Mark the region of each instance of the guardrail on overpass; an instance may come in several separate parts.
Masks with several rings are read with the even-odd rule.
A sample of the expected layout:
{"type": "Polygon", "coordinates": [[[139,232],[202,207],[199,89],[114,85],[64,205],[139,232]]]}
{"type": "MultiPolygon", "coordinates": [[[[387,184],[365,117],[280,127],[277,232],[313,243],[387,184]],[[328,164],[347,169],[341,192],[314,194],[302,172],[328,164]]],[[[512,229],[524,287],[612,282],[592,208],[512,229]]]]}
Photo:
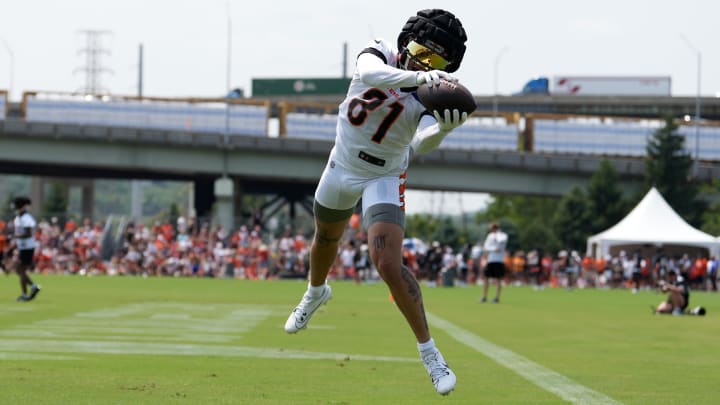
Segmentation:
{"type": "MultiPolygon", "coordinates": [[[[230,137],[240,135],[275,136],[306,139],[334,139],[337,108],[337,104],[278,102],[273,106],[268,100],[236,99],[182,99],[97,96],[29,92],[24,95],[22,110],[25,120],[32,122],[43,122],[165,129],[178,131],[215,133],[230,137]],[[274,131],[276,120],[278,131],[274,131]]],[[[596,116],[577,116],[542,114],[503,114],[499,117],[489,117],[487,112],[480,112],[473,115],[466,124],[452,132],[440,147],[447,149],[514,151],[601,155],[608,156],[644,156],[648,139],[652,133],[665,125],[664,120],[632,119],[596,116]]],[[[720,161],[720,123],[704,122],[696,128],[680,119],[678,132],[686,138],[686,149],[693,156],[698,149],[701,160],[720,161]]]]}
{"type": "MultiPolygon", "coordinates": [[[[149,178],[178,178],[191,179],[197,176],[216,178],[226,172],[231,176],[278,182],[316,183],[325,164],[332,142],[327,140],[234,136],[226,141],[218,134],[165,130],[65,124],[34,123],[19,119],[8,119],[0,123],[0,170],[74,176],[149,178]]],[[[509,151],[442,149],[414,158],[409,184],[414,189],[562,195],[575,185],[584,184],[597,169],[604,157],[588,155],[565,155],[509,151]]],[[[629,189],[640,182],[644,173],[644,159],[629,157],[615,157],[610,160],[629,189]]],[[[706,162],[700,166],[699,178],[704,179],[720,178],[720,165],[706,162]]]]}

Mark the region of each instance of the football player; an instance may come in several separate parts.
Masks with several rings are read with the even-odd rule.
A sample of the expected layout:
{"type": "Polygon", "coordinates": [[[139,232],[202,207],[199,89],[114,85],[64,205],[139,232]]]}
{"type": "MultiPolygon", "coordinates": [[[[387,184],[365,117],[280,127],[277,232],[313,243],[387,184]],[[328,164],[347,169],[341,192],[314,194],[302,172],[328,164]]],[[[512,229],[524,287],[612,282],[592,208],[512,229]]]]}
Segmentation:
{"type": "Polygon", "coordinates": [[[456,377],[436,347],[427,324],[420,287],[410,270],[402,265],[402,244],[405,222],[405,184],[410,152],[425,153],[437,148],[448,133],[465,122],[468,115],[457,110],[427,111],[415,96],[416,87],[438,85],[442,79],[457,81],[451,74],[460,67],[466,48],[467,35],[459,19],[450,12],[439,9],[420,10],[405,23],[397,39],[397,47],[383,39],[371,40],[357,57],[356,66],[346,97],[339,107],[335,144],[316,190],[314,203],[315,231],[310,254],[310,278],[308,288],[297,307],[291,313],[285,325],[287,333],[294,333],[306,327],[313,313],[331,298],[332,292],[326,281],[328,273],[337,256],[339,242],[357,203],[362,198],[363,224],[367,230],[371,258],[415,336],[420,356],[438,393],[445,395],[455,388],[456,377]]]}
{"type": "Polygon", "coordinates": [[[36,247],[36,242],[34,234],[36,225],[36,221],[28,211],[31,201],[29,197],[19,196],[14,199],[13,204],[17,214],[14,220],[14,232],[13,243],[18,252],[19,258],[16,269],[20,282],[22,294],[17,299],[17,301],[32,301],[40,291],[40,287],[32,282],[28,274],[32,270],[34,262],[34,254],[36,247]],[[30,287],[30,291],[28,295],[28,287],[30,287]]]}

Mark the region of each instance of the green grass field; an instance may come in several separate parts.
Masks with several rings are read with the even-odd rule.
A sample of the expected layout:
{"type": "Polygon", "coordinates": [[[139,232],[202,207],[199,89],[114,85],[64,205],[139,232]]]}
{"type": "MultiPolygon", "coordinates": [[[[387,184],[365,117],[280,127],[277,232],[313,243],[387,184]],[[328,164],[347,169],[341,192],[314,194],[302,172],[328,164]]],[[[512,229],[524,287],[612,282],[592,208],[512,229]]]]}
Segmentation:
{"type": "Polygon", "coordinates": [[[304,281],[251,282],[234,280],[34,276],[44,289],[35,302],[15,303],[19,289],[16,275],[0,279],[0,404],[152,404],[175,403],[233,404],[238,403],[312,404],[549,403],[710,404],[720,401],[717,374],[720,369],[720,294],[694,292],[690,306],[703,305],[709,310],[706,317],[653,316],[649,309],[664,297],[648,290],[632,295],[629,291],[548,289],[538,292],[526,287],[506,287],[501,305],[479,304],[480,287],[422,289],[434,339],[458,377],[457,389],[447,398],[436,394],[419,359],[413,337],[383,284],[357,286],[346,282],[332,283],[335,298],[317,312],[308,329],[292,336],[282,331],[285,319],[304,291],[304,281]]]}

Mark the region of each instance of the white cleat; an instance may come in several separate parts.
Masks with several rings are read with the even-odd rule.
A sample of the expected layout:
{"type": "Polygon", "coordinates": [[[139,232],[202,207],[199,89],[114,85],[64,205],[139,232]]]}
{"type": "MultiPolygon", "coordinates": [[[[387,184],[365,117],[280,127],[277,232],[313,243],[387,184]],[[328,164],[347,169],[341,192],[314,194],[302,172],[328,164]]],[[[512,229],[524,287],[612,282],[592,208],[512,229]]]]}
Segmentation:
{"type": "Polygon", "coordinates": [[[448,395],[454,388],[456,384],[456,377],[439,351],[436,349],[432,352],[421,356],[422,360],[427,371],[437,392],[442,395],[448,395]]]}
{"type": "Polygon", "coordinates": [[[286,322],[284,328],[287,333],[295,333],[302,329],[306,328],[310,319],[316,310],[322,305],[327,303],[332,297],[332,291],[329,285],[325,284],[322,293],[316,297],[311,296],[309,292],[306,291],[300,303],[292,312],[286,322]]]}

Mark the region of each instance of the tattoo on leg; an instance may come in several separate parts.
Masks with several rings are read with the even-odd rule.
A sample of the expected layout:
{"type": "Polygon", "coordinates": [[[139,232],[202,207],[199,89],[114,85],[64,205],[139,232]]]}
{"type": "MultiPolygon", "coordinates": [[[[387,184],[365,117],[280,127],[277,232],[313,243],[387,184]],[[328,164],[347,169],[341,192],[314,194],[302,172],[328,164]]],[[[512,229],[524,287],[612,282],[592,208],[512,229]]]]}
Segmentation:
{"type": "Polygon", "coordinates": [[[409,268],[402,264],[401,271],[401,275],[406,284],[408,288],[408,293],[413,297],[413,301],[417,302],[421,300],[421,291],[417,282],[417,281],[410,271],[409,268]]]}
{"type": "Polygon", "coordinates": [[[377,252],[382,251],[385,247],[386,243],[385,240],[386,236],[384,235],[379,235],[374,238],[373,243],[374,247],[377,252]]]}
{"type": "Polygon", "coordinates": [[[422,316],[425,329],[429,331],[429,328],[424,308],[420,286],[408,267],[402,264],[401,269],[401,276],[407,285],[409,293],[413,299],[414,302],[419,304],[420,310],[422,316]]]}
{"type": "Polygon", "coordinates": [[[421,300],[420,305],[420,307],[423,320],[424,326],[427,331],[429,331],[429,328],[427,320],[423,302],[421,300]]]}

